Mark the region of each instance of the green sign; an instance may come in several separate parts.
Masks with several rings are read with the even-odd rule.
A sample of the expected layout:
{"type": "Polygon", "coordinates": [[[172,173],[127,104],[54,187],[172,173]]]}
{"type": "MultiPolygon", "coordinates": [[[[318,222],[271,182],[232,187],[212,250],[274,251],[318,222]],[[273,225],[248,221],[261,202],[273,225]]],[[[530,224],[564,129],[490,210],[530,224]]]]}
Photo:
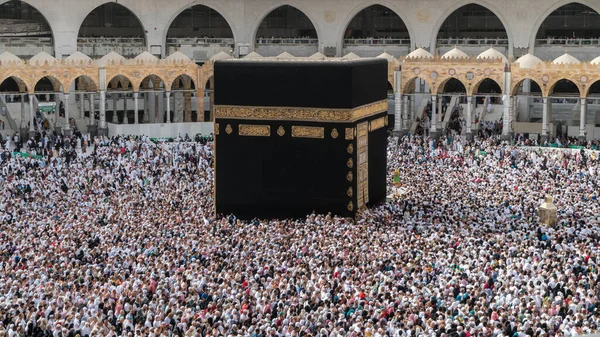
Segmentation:
{"type": "Polygon", "coordinates": [[[38,110],[39,112],[54,113],[56,112],[56,104],[54,103],[40,103],[38,106],[38,110]]]}

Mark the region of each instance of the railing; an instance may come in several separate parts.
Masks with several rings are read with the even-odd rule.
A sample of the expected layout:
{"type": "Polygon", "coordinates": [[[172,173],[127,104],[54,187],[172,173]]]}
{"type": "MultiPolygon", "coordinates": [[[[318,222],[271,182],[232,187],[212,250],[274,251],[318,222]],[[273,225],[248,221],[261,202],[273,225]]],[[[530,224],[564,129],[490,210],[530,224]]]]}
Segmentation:
{"type": "Polygon", "coordinates": [[[100,57],[108,54],[111,50],[125,57],[134,57],[138,55],[147,50],[146,46],[143,44],[114,43],[98,44],[89,44],[78,44],[78,51],[91,57],[100,57]]]}
{"type": "Polygon", "coordinates": [[[353,39],[344,39],[344,44],[347,45],[410,45],[410,39],[394,38],[365,38],[357,39],[351,38],[353,39]]]}
{"type": "Polygon", "coordinates": [[[209,45],[213,44],[226,45],[230,45],[234,44],[234,38],[167,38],[166,44],[169,45],[209,45]]]}
{"type": "Polygon", "coordinates": [[[94,45],[98,44],[105,45],[118,45],[122,44],[133,45],[137,46],[140,45],[145,45],[145,41],[144,38],[117,37],[79,37],[76,42],[80,45],[94,45]]]}
{"type": "Polygon", "coordinates": [[[48,44],[52,45],[52,37],[0,37],[0,44],[7,45],[32,45],[30,44],[37,45],[48,45],[48,44]]]}
{"type": "Polygon", "coordinates": [[[581,38],[548,38],[544,39],[536,39],[535,42],[536,45],[564,45],[577,46],[600,45],[600,38],[591,39],[581,38]]]}
{"type": "Polygon", "coordinates": [[[52,34],[48,27],[39,23],[21,20],[0,19],[0,35],[16,35],[29,34],[33,35],[52,34]]]}
{"type": "Polygon", "coordinates": [[[444,39],[437,39],[437,45],[440,46],[468,45],[481,45],[485,46],[494,45],[508,45],[509,42],[508,39],[502,38],[448,38],[444,39]]]}
{"type": "MultiPolygon", "coordinates": [[[[552,105],[553,104],[576,104],[580,102],[580,99],[576,97],[572,98],[551,98],[552,105]]],[[[600,98],[588,98],[587,100],[587,104],[590,105],[600,105],[600,98]]],[[[537,98],[533,98],[533,103],[543,103],[543,99],[540,97],[535,97],[537,98]]]]}
{"type": "Polygon", "coordinates": [[[6,112],[6,115],[9,126],[13,131],[15,131],[19,130],[19,129],[16,123],[12,117],[11,113],[6,104],[5,100],[5,96],[0,96],[0,108],[4,108],[6,112]]]}
{"type": "Polygon", "coordinates": [[[257,44],[267,45],[276,44],[283,45],[281,44],[290,45],[318,45],[318,38],[257,38],[256,41],[257,44]]]}

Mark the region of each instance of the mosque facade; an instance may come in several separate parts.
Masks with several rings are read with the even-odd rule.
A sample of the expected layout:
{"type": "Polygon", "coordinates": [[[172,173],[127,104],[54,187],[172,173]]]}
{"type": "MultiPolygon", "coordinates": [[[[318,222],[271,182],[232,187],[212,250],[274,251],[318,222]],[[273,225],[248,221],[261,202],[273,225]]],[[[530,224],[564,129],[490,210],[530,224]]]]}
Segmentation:
{"type": "MultiPolygon", "coordinates": [[[[88,125],[91,130],[105,130],[107,122],[130,124],[157,122],[153,113],[129,114],[118,120],[116,110],[147,109],[156,98],[156,110],[168,116],[159,120],[171,121],[169,115],[175,105],[181,122],[212,121],[213,79],[213,63],[219,59],[272,57],[281,59],[337,57],[347,59],[366,57],[386,58],[389,63],[388,72],[390,111],[394,116],[394,130],[400,133],[413,131],[415,121],[423,115],[423,107],[430,104],[435,122],[429,128],[434,134],[443,131],[442,106],[450,96],[455,96],[463,118],[471,121],[465,126],[468,135],[477,128],[477,100],[490,96],[499,107],[505,136],[513,132],[552,135],[557,131],[553,121],[566,123],[571,136],[599,138],[600,80],[599,52],[600,40],[600,7],[596,1],[514,1],[508,6],[489,1],[378,1],[277,1],[265,0],[243,1],[190,0],[157,1],[120,0],[116,2],[59,0],[51,2],[41,0],[13,1],[0,2],[0,21],[10,22],[0,32],[0,93],[27,95],[56,92],[57,101],[74,102],[73,96],[80,96],[79,102],[89,101],[88,115],[96,114],[97,120],[90,118],[88,125]],[[109,92],[113,108],[112,119],[107,121],[104,112],[109,92]],[[42,80],[47,82],[43,90],[40,85],[42,80]]],[[[37,107],[21,105],[21,121],[31,119],[37,107]]],[[[80,103],[82,118],[86,110],[85,103],[80,103]]]]}
{"type": "MultiPolygon", "coordinates": [[[[350,50],[361,56],[376,56],[385,50],[397,58],[417,48],[423,48],[435,55],[440,55],[455,45],[462,45],[476,55],[492,45],[508,56],[519,56],[530,53],[546,60],[552,60],[567,49],[579,59],[590,60],[599,55],[584,57],[597,43],[594,28],[600,8],[598,1],[584,0],[573,3],[568,0],[541,0],[500,2],[485,0],[470,1],[466,0],[383,1],[361,0],[336,1],[296,0],[235,0],[229,1],[207,0],[121,0],[114,2],[99,0],[76,1],[70,0],[29,0],[24,4],[33,7],[40,20],[46,21],[52,41],[45,50],[59,59],[79,51],[90,54],[84,50],[90,38],[115,37],[133,37],[141,39],[141,47],[153,54],[164,57],[168,56],[173,48],[170,39],[194,36],[178,27],[178,23],[186,22],[202,35],[228,40],[205,41],[207,59],[222,45],[238,57],[263,48],[263,56],[274,56],[287,49],[306,56],[318,51],[329,56],[343,56],[350,50]],[[200,6],[207,10],[194,17],[194,22],[181,20],[194,7],[200,6]],[[583,37],[588,41],[573,45],[564,40],[583,37]],[[273,37],[296,38],[283,43],[273,41],[273,37]],[[111,9],[108,5],[119,7],[121,11],[111,9]],[[278,53],[272,55],[264,55],[268,52],[278,53]],[[290,8],[281,12],[283,6],[290,8]],[[219,31],[222,26],[227,32],[219,31]],[[369,39],[377,41],[370,44],[369,39]]],[[[12,0],[0,4],[24,3],[12,0]]],[[[177,45],[189,46],[185,42],[177,45]]]]}

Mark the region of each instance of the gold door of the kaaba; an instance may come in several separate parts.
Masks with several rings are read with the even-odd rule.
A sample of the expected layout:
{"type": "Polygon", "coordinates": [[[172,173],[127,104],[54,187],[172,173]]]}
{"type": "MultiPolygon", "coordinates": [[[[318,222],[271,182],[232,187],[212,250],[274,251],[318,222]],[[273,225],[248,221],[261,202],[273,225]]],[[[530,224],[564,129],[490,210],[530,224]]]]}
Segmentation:
{"type": "Polygon", "coordinates": [[[357,204],[358,210],[364,209],[369,201],[369,196],[368,189],[369,191],[368,176],[369,172],[368,167],[368,122],[364,122],[357,125],[357,148],[358,146],[357,157],[358,162],[357,171],[357,187],[358,191],[357,200],[357,204]]]}

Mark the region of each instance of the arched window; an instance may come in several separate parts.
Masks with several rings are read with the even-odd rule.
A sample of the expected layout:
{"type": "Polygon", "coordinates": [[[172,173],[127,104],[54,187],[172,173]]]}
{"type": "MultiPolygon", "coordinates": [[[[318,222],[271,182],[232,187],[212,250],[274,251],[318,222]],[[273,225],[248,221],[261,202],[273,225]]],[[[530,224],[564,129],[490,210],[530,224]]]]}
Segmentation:
{"type": "Polygon", "coordinates": [[[506,30],[500,19],[490,10],[483,6],[476,4],[469,4],[459,8],[449,15],[439,29],[437,37],[437,46],[452,45],[482,45],[487,47],[497,45],[508,45],[508,39],[506,30]]]}
{"type": "Polygon", "coordinates": [[[107,54],[112,50],[123,56],[128,57],[133,57],[141,53],[146,50],[146,46],[145,37],[146,33],[140,21],[131,10],[115,2],[109,2],[98,7],[88,14],[81,25],[78,36],[78,51],[90,56],[100,57],[107,54]]]}
{"type": "Polygon", "coordinates": [[[553,45],[560,44],[582,45],[598,44],[598,41],[589,41],[593,39],[597,40],[600,36],[600,15],[589,7],[578,3],[570,3],[559,8],[552,12],[542,23],[538,30],[536,37],[536,44],[548,44],[553,45]]]}
{"type": "Polygon", "coordinates": [[[0,36],[3,40],[4,49],[18,56],[26,58],[37,54],[42,51],[54,55],[53,35],[50,25],[44,16],[35,8],[22,1],[13,0],[4,3],[0,5],[0,36]]]}
{"type": "Polygon", "coordinates": [[[399,16],[393,10],[381,5],[373,5],[364,9],[357,14],[347,26],[344,35],[345,43],[353,43],[353,40],[368,39],[378,40],[377,44],[406,44],[410,45],[410,38],[408,30],[405,24],[399,16]]]}
{"type": "Polygon", "coordinates": [[[229,24],[226,20],[220,13],[213,9],[203,5],[195,5],[186,9],[177,16],[171,24],[167,33],[167,38],[166,42],[167,54],[171,54],[178,50],[184,53],[189,57],[197,61],[204,61],[209,59],[214,55],[220,52],[232,53],[235,46],[233,33],[229,24]],[[188,46],[184,49],[180,49],[182,45],[188,46]]]}
{"type": "Polygon", "coordinates": [[[260,40],[273,39],[277,38],[282,39],[295,38],[318,39],[316,29],[308,17],[301,11],[294,7],[288,5],[284,5],[273,10],[264,18],[258,28],[256,35],[257,43],[264,43],[260,40]]]}
{"type": "Polygon", "coordinates": [[[256,45],[255,49],[261,56],[275,56],[283,52],[288,52],[295,56],[309,56],[317,51],[318,42],[318,38],[316,30],[313,24],[307,16],[301,11],[294,7],[288,5],[284,5],[277,8],[270,12],[261,22],[257,30],[255,39],[256,45]]]}

